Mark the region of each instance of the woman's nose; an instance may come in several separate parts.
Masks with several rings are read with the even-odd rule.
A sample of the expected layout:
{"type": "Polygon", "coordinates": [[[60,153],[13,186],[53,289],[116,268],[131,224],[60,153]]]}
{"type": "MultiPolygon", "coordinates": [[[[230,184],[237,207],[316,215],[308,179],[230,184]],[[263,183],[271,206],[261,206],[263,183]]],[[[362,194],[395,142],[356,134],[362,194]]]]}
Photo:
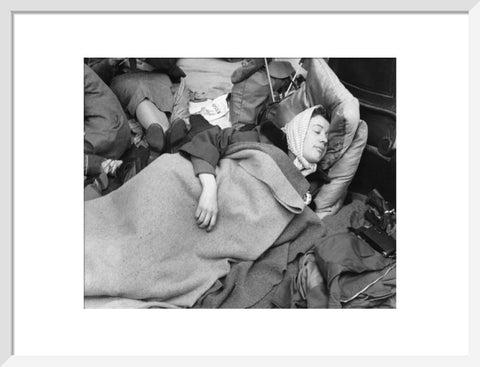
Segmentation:
{"type": "Polygon", "coordinates": [[[325,132],[323,130],[320,134],[319,138],[320,142],[322,142],[326,143],[327,141],[327,137],[325,132]]]}

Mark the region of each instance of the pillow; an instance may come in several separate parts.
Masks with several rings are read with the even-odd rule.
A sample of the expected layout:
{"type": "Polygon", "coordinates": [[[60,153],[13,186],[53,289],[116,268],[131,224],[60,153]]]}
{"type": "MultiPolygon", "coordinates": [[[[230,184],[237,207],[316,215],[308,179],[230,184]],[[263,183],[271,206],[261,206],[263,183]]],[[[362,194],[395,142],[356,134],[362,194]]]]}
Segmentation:
{"type": "Polygon", "coordinates": [[[277,104],[272,106],[272,110],[267,113],[266,118],[272,120],[277,126],[282,127],[296,115],[306,109],[320,104],[325,107],[330,117],[329,140],[327,153],[320,163],[320,167],[325,170],[329,169],[345,152],[351,144],[360,120],[359,102],[345,87],[328,65],[324,59],[306,59],[303,65],[307,71],[306,82],[302,84],[300,88],[291,95],[277,104]]]}
{"type": "Polygon", "coordinates": [[[333,109],[330,119],[329,138],[327,153],[320,163],[320,167],[325,170],[329,169],[336,162],[340,159],[352,143],[360,121],[359,107],[359,103],[357,99],[353,98],[342,102],[333,109]]]}
{"type": "Polygon", "coordinates": [[[358,127],[355,132],[352,142],[340,159],[335,162],[328,172],[331,182],[322,186],[314,199],[317,214],[321,219],[327,215],[335,215],[342,206],[348,188],[357,170],[362,154],[367,142],[368,133],[368,129],[367,125],[364,121],[360,120],[358,127]]]}
{"type": "Polygon", "coordinates": [[[331,179],[330,183],[322,187],[314,199],[317,213],[320,217],[330,214],[335,214],[341,207],[349,185],[357,169],[367,139],[368,129],[364,121],[360,123],[360,108],[358,100],[348,91],[328,65],[324,59],[306,59],[303,66],[307,71],[306,81],[299,89],[276,105],[273,105],[271,110],[267,112],[265,118],[274,122],[277,126],[282,127],[296,115],[306,109],[319,104],[324,106],[330,116],[329,139],[327,153],[318,165],[324,170],[328,170],[328,174],[331,179]]]}

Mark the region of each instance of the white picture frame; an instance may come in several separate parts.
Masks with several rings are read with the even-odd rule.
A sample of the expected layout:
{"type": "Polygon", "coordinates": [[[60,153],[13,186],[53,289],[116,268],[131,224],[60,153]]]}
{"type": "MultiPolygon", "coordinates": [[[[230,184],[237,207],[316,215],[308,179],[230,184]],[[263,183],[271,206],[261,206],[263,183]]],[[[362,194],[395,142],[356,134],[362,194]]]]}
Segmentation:
{"type": "Polygon", "coordinates": [[[386,4],[380,1],[364,1],[360,3],[345,0],[334,2],[298,1],[294,3],[286,1],[276,2],[267,6],[253,1],[244,1],[240,4],[233,4],[217,1],[202,2],[201,9],[199,4],[185,1],[159,5],[152,1],[116,2],[106,5],[102,2],[73,2],[43,1],[41,5],[31,1],[6,1],[2,3],[2,26],[4,30],[0,36],[7,54],[1,61],[4,84],[0,85],[2,111],[9,111],[4,116],[1,148],[3,166],[6,173],[2,182],[0,236],[0,290],[3,295],[0,308],[0,362],[6,366],[68,366],[93,365],[106,366],[155,365],[164,364],[169,365],[196,364],[212,366],[223,365],[241,366],[257,363],[264,365],[321,364],[332,365],[353,363],[363,365],[403,365],[413,363],[440,366],[446,365],[471,366],[478,364],[478,353],[474,347],[478,342],[478,319],[479,299],[474,290],[474,280],[479,278],[475,259],[479,258],[478,244],[480,237],[475,229],[479,219],[474,206],[479,203],[479,194],[473,190],[479,186],[478,169],[474,157],[480,156],[476,137],[480,135],[479,123],[480,114],[476,109],[480,95],[479,77],[480,53],[480,6],[478,0],[462,1],[393,1],[386,4]],[[375,13],[469,13],[469,19],[469,204],[469,329],[469,347],[467,355],[447,357],[435,356],[405,356],[399,357],[382,355],[357,357],[339,356],[280,357],[254,356],[170,357],[70,356],[60,351],[56,356],[16,356],[13,343],[15,328],[13,321],[14,307],[13,265],[15,249],[15,239],[13,231],[13,214],[16,206],[12,199],[15,185],[12,175],[16,168],[13,154],[14,114],[13,91],[15,87],[13,76],[13,31],[15,15],[23,12],[36,13],[59,12],[58,17],[71,12],[86,13],[110,12],[116,13],[128,10],[125,14],[136,12],[173,12],[184,11],[191,13],[240,11],[244,13],[267,12],[326,12],[334,14],[375,13]]]}

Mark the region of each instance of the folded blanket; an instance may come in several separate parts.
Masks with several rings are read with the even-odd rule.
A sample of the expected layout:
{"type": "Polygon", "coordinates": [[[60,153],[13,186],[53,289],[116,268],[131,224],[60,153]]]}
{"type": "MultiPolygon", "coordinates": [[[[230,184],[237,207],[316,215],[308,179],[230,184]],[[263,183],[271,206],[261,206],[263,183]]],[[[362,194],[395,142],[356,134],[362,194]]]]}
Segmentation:
{"type": "Polygon", "coordinates": [[[85,203],[85,296],[103,296],[155,301],[173,306],[190,307],[219,279],[229,272],[231,262],[255,260],[271,246],[296,214],[305,209],[300,189],[291,185],[298,177],[285,175],[292,165],[287,156],[275,159],[260,149],[247,149],[241,146],[230,151],[217,168],[219,216],[215,229],[208,233],[196,226],[194,215],[201,189],[200,181],[194,176],[191,162],[178,154],[164,154],[119,189],[104,197],[85,203]]]}

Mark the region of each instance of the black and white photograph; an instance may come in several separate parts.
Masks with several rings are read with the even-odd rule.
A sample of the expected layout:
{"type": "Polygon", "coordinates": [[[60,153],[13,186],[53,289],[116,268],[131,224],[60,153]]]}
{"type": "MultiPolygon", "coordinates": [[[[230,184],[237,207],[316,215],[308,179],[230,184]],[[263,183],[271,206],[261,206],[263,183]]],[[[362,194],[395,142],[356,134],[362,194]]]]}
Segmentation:
{"type": "Polygon", "coordinates": [[[396,224],[397,214],[396,131],[397,59],[392,57],[313,57],[283,58],[279,57],[203,58],[87,57],[83,59],[84,77],[84,308],[156,309],[160,308],[297,309],[395,309],[397,297],[396,224]]]}
{"type": "Polygon", "coordinates": [[[184,0],[162,3],[82,2],[29,4],[23,1],[4,5],[4,77],[2,103],[8,121],[2,139],[7,175],[2,181],[2,234],[8,246],[1,246],[0,365],[4,366],[170,366],[321,365],[398,366],[406,364],[477,366],[475,296],[476,223],[478,134],[479,5],[477,0],[396,2],[277,2],[268,5],[253,1],[184,4],[184,0]]]}

